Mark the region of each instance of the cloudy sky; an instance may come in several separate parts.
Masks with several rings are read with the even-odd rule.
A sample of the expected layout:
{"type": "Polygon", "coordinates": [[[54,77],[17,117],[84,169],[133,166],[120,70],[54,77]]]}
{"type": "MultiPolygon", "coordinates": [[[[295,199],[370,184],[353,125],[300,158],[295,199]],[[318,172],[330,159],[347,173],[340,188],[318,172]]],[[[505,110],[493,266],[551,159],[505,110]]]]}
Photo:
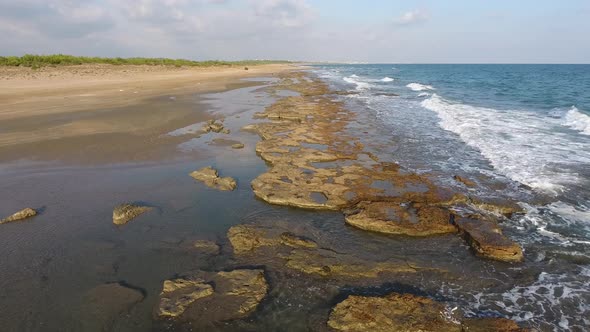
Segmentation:
{"type": "Polygon", "coordinates": [[[26,53],[63,53],[79,55],[168,57],[196,59],[257,59],[261,58],[320,61],[350,61],[404,63],[468,63],[472,62],[555,63],[590,63],[590,0],[457,0],[451,1],[373,0],[369,1],[337,0],[85,0],[0,0],[0,55],[20,55],[26,53]]]}

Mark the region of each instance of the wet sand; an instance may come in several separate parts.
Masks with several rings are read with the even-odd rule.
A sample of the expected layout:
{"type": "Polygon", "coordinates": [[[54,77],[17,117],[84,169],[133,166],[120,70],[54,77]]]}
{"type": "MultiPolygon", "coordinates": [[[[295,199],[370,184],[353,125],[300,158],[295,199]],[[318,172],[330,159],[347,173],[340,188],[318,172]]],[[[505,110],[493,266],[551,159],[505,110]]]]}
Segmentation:
{"type": "MultiPolygon", "coordinates": [[[[482,291],[501,292],[518,283],[527,283],[532,275],[515,265],[480,258],[471,252],[463,239],[455,234],[419,238],[370,232],[346,225],[343,212],[302,209],[268,203],[256,197],[250,184],[274,168],[257,154],[257,146],[269,146],[254,132],[241,129],[247,125],[275,122],[267,116],[283,109],[292,97],[303,96],[308,103],[322,102],[322,113],[335,109],[340,118],[336,129],[317,121],[324,131],[307,133],[330,136],[325,145],[299,141],[308,150],[346,151],[358,129],[343,122],[354,117],[338,104],[329,104],[332,97],[297,87],[293,80],[304,81],[305,75],[275,77],[269,72],[256,79],[239,82],[227,90],[204,94],[193,92],[151,96],[130,107],[119,119],[127,119],[128,125],[112,121],[114,114],[95,112],[91,115],[114,126],[122,136],[97,147],[97,159],[89,153],[96,142],[91,134],[61,138],[72,142],[87,137],[85,141],[71,148],[60,148],[61,157],[53,163],[22,161],[0,164],[0,194],[8,198],[0,201],[2,217],[29,205],[41,213],[25,221],[1,225],[0,241],[4,256],[0,263],[0,305],[3,309],[0,325],[10,331],[190,331],[194,330],[223,331],[249,330],[331,331],[327,323],[334,306],[350,295],[379,296],[393,292],[416,294],[433,298],[451,308],[462,304],[462,296],[482,291]],[[189,275],[197,270],[226,271],[249,268],[263,269],[269,287],[266,297],[246,317],[228,321],[210,321],[211,315],[201,315],[201,322],[156,316],[164,281],[189,275]],[[303,249],[276,243],[275,239],[262,239],[272,244],[243,255],[238,254],[227,230],[236,225],[267,228],[272,235],[291,233],[317,243],[317,248],[303,249]],[[237,178],[238,190],[226,192],[217,191],[191,179],[188,173],[206,166],[213,166],[222,175],[237,178]],[[112,207],[125,202],[147,205],[154,208],[122,227],[112,224],[112,207]],[[144,126],[135,123],[146,106],[159,114],[194,111],[207,114],[192,118],[179,117],[164,126],[158,126],[157,116],[144,126]],[[221,120],[229,133],[197,133],[209,117],[221,120]],[[143,136],[132,144],[126,130],[133,127],[142,134],[151,130],[154,139],[171,141],[167,143],[152,143],[143,136]],[[198,240],[212,241],[220,246],[220,253],[204,252],[193,245],[198,240]],[[131,157],[138,151],[150,151],[160,145],[149,158],[131,157]],[[452,298],[439,295],[442,289],[457,289],[458,295],[452,298]],[[101,294],[118,300],[114,304],[97,301],[101,294]],[[107,286],[114,283],[124,286],[126,294],[107,286]],[[232,149],[236,141],[244,144],[244,149],[232,149]],[[113,148],[121,153],[106,153],[113,148]]],[[[365,147],[366,158],[359,158],[358,162],[374,163],[365,147]]],[[[271,161],[274,152],[265,150],[261,157],[271,161]]],[[[37,154],[41,161],[56,160],[49,155],[37,154]]],[[[81,122],[83,113],[71,112],[81,122]]],[[[32,154],[37,143],[29,143],[32,154]]]]}
{"type": "Polygon", "coordinates": [[[255,84],[239,79],[264,75],[271,75],[294,68],[287,65],[271,65],[255,66],[248,68],[169,68],[142,66],[111,66],[89,65],[67,67],[47,68],[37,71],[26,68],[0,68],[3,78],[0,82],[0,161],[27,159],[56,160],[67,160],[85,163],[103,162],[120,162],[138,160],[153,160],[170,157],[174,147],[181,139],[161,136],[166,133],[189,124],[212,118],[201,105],[198,94],[237,88],[255,84]]]}

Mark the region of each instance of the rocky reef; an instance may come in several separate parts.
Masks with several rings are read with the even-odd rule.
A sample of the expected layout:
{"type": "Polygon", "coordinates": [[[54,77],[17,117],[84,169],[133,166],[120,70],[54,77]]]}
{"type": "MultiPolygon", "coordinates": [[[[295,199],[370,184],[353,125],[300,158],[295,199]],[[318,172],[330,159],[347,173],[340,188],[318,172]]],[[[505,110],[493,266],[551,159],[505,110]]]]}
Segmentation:
{"type": "MultiPolygon", "coordinates": [[[[355,114],[347,110],[341,102],[333,100],[332,94],[326,84],[303,73],[292,73],[279,84],[281,88],[297,92],[298,96],[284,97],[255,116],[271,121],[247,126],[242,130],[255,131],[262,139],[256,146],[257,153],[269,164],[270,168],[250,183],[255,195],[268,203],[308,209],[343,211],[348,224],[367,231],[410,236],[428,236],[460,232],[477,254],[492,259],[513,262],[522,260],[522,251],[519,246],[503,234],[498,224],[506,214],[516,211],[510,201],[482,202],[465,194],[438,187],[431,182],[426,175],[419,175],[400,170],[397,164],[381,161],[365,148],[353,131],[348,129],[355,119],[355,114]],[[462,217],[477,216],[466,223],[462,217]]],[[[458,176],[456,180],[470,187],[476,183],[458,176]]]]}

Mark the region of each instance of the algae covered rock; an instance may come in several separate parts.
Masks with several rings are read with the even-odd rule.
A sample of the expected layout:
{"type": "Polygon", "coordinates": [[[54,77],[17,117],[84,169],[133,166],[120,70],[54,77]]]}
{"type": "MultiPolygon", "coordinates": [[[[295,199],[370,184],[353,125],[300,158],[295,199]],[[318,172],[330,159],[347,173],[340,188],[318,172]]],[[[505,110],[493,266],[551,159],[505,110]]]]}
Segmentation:
{"type": "Polygon", "coordinates": [[[131,220],[140,215],[152,209],[152,207],[138,205],[128,204],[123,204],[116,207],[113,211],[113,223],[117,225],[123,225],[127,223],[131,220]]]}
{"type": "Polygon", "coordinates": [[[357,213],[348,214],[345,219],[346,223],[355,227],[365,230],[382,233],[391,234],[399,234],[413,236],[425,236],[458,232],[456,228],[452,223],[454,216],[447,209],[431,206],[417,206],[407,203],[403,204],[392,202],[367,202],[359,204],[357,213]]]}
{"type": "Polygon", "coordinates": [[[176,317],[184,313],[185,309],[194,302],[199,299],[213,294],[213,288],[211,285],[207,284],[202,279],[197,278],[193,279],[176,279],[164,281],[163,289],[160,295],[160,301],[158,309],[158,316],[176,317]]]}
{"type": "Polygon", "coordinates": [[[216,243],[212,241],[204,240],[198,240],[193,243],[193,247],[200,251],[204,253],[207,253],[215,255],[219,253],[220,249],[220,246],[216,243]]]}
{"type": "Polygon", "coordinates": [[[369,297],[352,295],[336,305],[329,316],[328,326],[339,331],[384,331],[397,331],[401,332],[420,331],[461,332],[462,328],[459,322],[452,318],[447,318],[440,314],[445,311],[445,306],[428,298],[405,294],[393,293],[383,297],[369,297]]]}
{"type": "Polygon", "coordinates": [[[522,248],[503,234],[500,227],[494,221],[482,219],[458,218],[455,222],[466,240],[476,253],[484,257],[507,262],[519,262],[523,260],[523,255],[522,248]]]}
{"type": "Polygon", "coordinates": [[[262,269],[237,269],[230,271],[212,272],[198,271],[186,277],[165,281],[160,296],[160,300],[156,310],[157,316],[163,318],[172,318],[182,321],[190,321],[193,325],[205,326],[224,321],[245,317],[254,311],[268,292],[268,285],[262,269]]]}
{"type": "Polygon", "coordinates": [[[37,211],[31,208],[26,208],[13,214],[1,220],[0,219],[0,224],[2,224],[16,221],[20,221],[34,216],[37,215],[37,211]]]}
{"type": "Polygon", "coordinates": [[[208,166],[193,172],[189,174],[193,178],[202,182],[209,187],[212,188],[224,191],[232,191],[237,188],[237,184],[234,178],[228,177],[219,177],[217,170],[213,169],[212,167],[208,166]]]}
{"type": "Polygon", "coordinates": [[[256,227],[249,225],[237,225],[231,227],[228,231],[227,235],[235,253],[239,254],[251,251],[259,247],[279,244],[279,240],[268,235],[264,228],[256,227]]]}
{"type": "Polygon", "coordinates": [[[408,294],[392,293],[386,296],[376,297],[351,295],[333,308],[328,321],[328,326],[337,331],[359,332],[363,331],[436,332],[461,332],[466,331],[481,332],[485,331],[492,332],[522,332],[527,330],[522,329],[513,321],[501,318],[464,318],[458,310],[448,308],[442,303],[437,302],[429,298],[408,294]]]}

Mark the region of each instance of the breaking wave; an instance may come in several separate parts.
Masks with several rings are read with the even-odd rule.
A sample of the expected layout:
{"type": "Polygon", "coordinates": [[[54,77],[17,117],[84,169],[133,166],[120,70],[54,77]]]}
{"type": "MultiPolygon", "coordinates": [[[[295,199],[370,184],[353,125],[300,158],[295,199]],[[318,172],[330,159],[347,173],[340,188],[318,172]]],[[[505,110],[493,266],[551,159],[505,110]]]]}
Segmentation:
{"type": "Polygon", "coordinates": [[[580,132],[585,135],[590,135],[590,116],[582,113],[573,105],[570,110],[565,114],[564,121],[564,125],[569,127],[580,132]]]}
{"type": "Polygon", "coordinates": [[[435,90],[435,88],[429,85],[425,85],[418,83],[410,83],[405,86],[414,91],[422,91],[431,90],[435,90]]]}

